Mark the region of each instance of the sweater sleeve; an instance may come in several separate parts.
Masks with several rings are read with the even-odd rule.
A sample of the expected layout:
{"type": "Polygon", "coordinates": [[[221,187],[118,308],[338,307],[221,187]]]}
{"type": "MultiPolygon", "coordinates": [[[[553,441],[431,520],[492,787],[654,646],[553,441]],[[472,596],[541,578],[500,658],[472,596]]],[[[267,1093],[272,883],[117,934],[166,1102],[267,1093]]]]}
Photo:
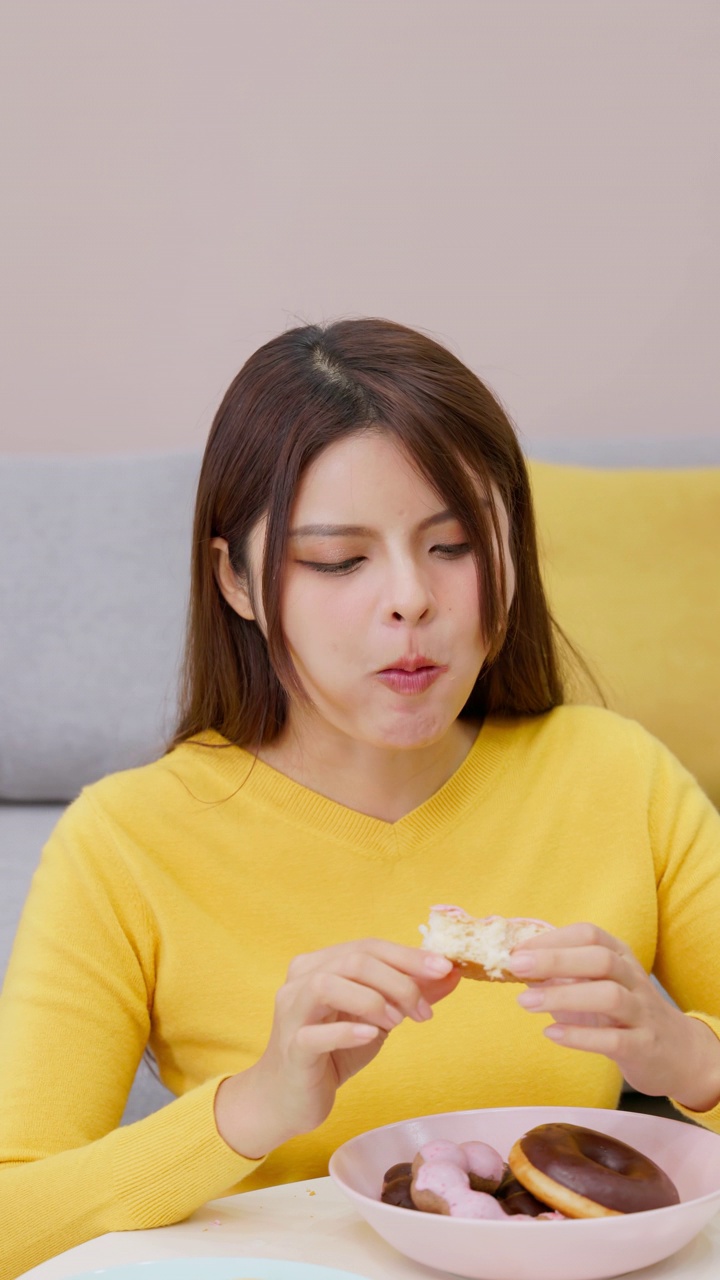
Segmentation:
{"type": "Polygon", "coordinates": [[[0,1280],[10,1280],[43,1261],[102,1233],[164,1226],[184,1219],[203,1203],[233,1189],[262,1162],[239,1156],[219,1135],[214,1118],[214,1094],[227,1074],[209,1079],[148,1117],[126,1126],[117,1127],[150,1031],[157,938],[147,909],[87,788],[65,811],[45,847],[21,917],[0,1002],[0,1280]]]}
{"type": "MultiPolygon", "coordinates": [[[[649,811],[649,832],[655,863],[658,909],[658,937],[654,973],[665,990],[684,1012],[702,1020],[720,1040],[720,949],[716,943],[720,926],[720,815],[694,778],[665,747],[656,741],[649,811]]],[[[706,1127],[720,1133],[720,1103],[707,1113],[692,1112],[671,1098],[677,1109],[706,1127]]]]}

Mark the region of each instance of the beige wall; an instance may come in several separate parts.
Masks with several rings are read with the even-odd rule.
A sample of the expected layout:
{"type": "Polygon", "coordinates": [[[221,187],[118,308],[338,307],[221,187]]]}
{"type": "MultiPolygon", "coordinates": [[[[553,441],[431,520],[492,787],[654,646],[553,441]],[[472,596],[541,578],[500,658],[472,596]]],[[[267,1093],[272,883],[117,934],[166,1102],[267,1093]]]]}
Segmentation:
{"type": "Polygon", "coordinates": [[[720,68],[720,5],[709,0],[1,0],[0,54],[4,212],[0,449],[13,452],[107,452],[201,447],[223,390],[251,350],[291,324],[362,314],[382,315],[425,328],[449,345],[497,391],[527,441],[586,434],[709,438],[717,432],[717,384],[720,68]]]}

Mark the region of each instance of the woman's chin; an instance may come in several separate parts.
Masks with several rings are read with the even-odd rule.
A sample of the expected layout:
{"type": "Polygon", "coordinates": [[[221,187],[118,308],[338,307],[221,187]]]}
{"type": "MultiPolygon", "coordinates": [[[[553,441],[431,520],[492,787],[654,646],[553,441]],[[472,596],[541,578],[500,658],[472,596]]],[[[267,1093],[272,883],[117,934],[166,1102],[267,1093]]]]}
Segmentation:
{"type": "Polygon", "coordinates": [[[398,709],[356,703],[349,712],[347,708],[342,709],[336,704],[326,704],[315,694],[313,713],[302,716],[303,724],[295,723],[296,734],[309,731],[313,737],[322,739],[326,734],[352,740],[356,745],[374,749],[392,751],[410,751],[433,747],[450,735],[458,732],[459,708],[439,705],[413,708],[406,704],[398,709]]]}
{"type": "Polygon", "coordinates": [[[389,750],[416,750],[432,746],[442,741],[452,729],[456,721],[452,718],[434,716],[416,720],[408,718],[401,724],[396,723],[382,725],[362,735],[370,745],[389,750]]]}

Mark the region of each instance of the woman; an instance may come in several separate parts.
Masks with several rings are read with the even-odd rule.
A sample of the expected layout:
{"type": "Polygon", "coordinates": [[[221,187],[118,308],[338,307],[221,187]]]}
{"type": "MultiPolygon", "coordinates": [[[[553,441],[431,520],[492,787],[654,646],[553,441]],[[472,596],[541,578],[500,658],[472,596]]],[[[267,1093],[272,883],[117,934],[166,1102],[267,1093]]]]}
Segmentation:
{"type": "Polygon", "coordinates": [[[0,1208],[4,1278],[100,1233],[171,1224],[217,1195],[325,1173],[331,1150],[358,1131],[421,1113],[497,1105],[617,1105],[623,1074],[638,1091],[671,1096],[687,1113],[720,1132],[720,1029],[715,931],[720,914],[720,819],[696,783],[666,749],[639,726],[597,706],[566,706],[556,633],[542,592],[527,471],[511,425],[489,390],[453,355],[425,335],[386,321],[368,319],[294,329],[266,344],[245,363],[218,410],[206,448],[197,494],[186,656],[178,728],[161,759],[87,786],[64,814],[45,848],[18,931],[0,1011],[0,1208]],[[521,986],[462,982],[448,961],[419,949],[419,926],[434,902],[458,902],[473,914],[533,915],[557,926],[513,957],[521,986]],[[117,1128],[140,1057],[148,1044],[176,1101],[133,1125],[117,1128]],[[675,1008],[648,979],[652,969],[679,1005],[675,1008]]]}

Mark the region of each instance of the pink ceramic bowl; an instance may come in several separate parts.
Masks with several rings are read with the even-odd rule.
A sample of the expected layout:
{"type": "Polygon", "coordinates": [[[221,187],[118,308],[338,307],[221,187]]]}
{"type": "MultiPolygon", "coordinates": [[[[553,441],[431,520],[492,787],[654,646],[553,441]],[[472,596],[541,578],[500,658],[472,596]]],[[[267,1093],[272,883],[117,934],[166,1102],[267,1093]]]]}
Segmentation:
{"type": "Polygon", "coordinates": [[[720,1136],[683,1122],[637,1113],[570,1107],[520,1107],[444,1113],[417,1118],[371,1130],[345,1143],[331,1156],[329,1171],[334,1181],[376,1232],[405,1256],[431,1267],[475,1280],[603,1280],[665,1259],[693,1239],[720,1209],[720,1136]],[[604,1132],[635,1147],[655,1161],[676,1182],[681,1204],[647,1212],[596,1219],[553,1221],[480,1221],[409,1211],[380,1202],[383,1173],[395,1163],[411,1160],[420,1146],[439,1137],[456,1142],[476,1140],[488,1142],[506,1159],[513,1142],[534,1126],[553,1121],[571,1122],[604,1132]]]}

